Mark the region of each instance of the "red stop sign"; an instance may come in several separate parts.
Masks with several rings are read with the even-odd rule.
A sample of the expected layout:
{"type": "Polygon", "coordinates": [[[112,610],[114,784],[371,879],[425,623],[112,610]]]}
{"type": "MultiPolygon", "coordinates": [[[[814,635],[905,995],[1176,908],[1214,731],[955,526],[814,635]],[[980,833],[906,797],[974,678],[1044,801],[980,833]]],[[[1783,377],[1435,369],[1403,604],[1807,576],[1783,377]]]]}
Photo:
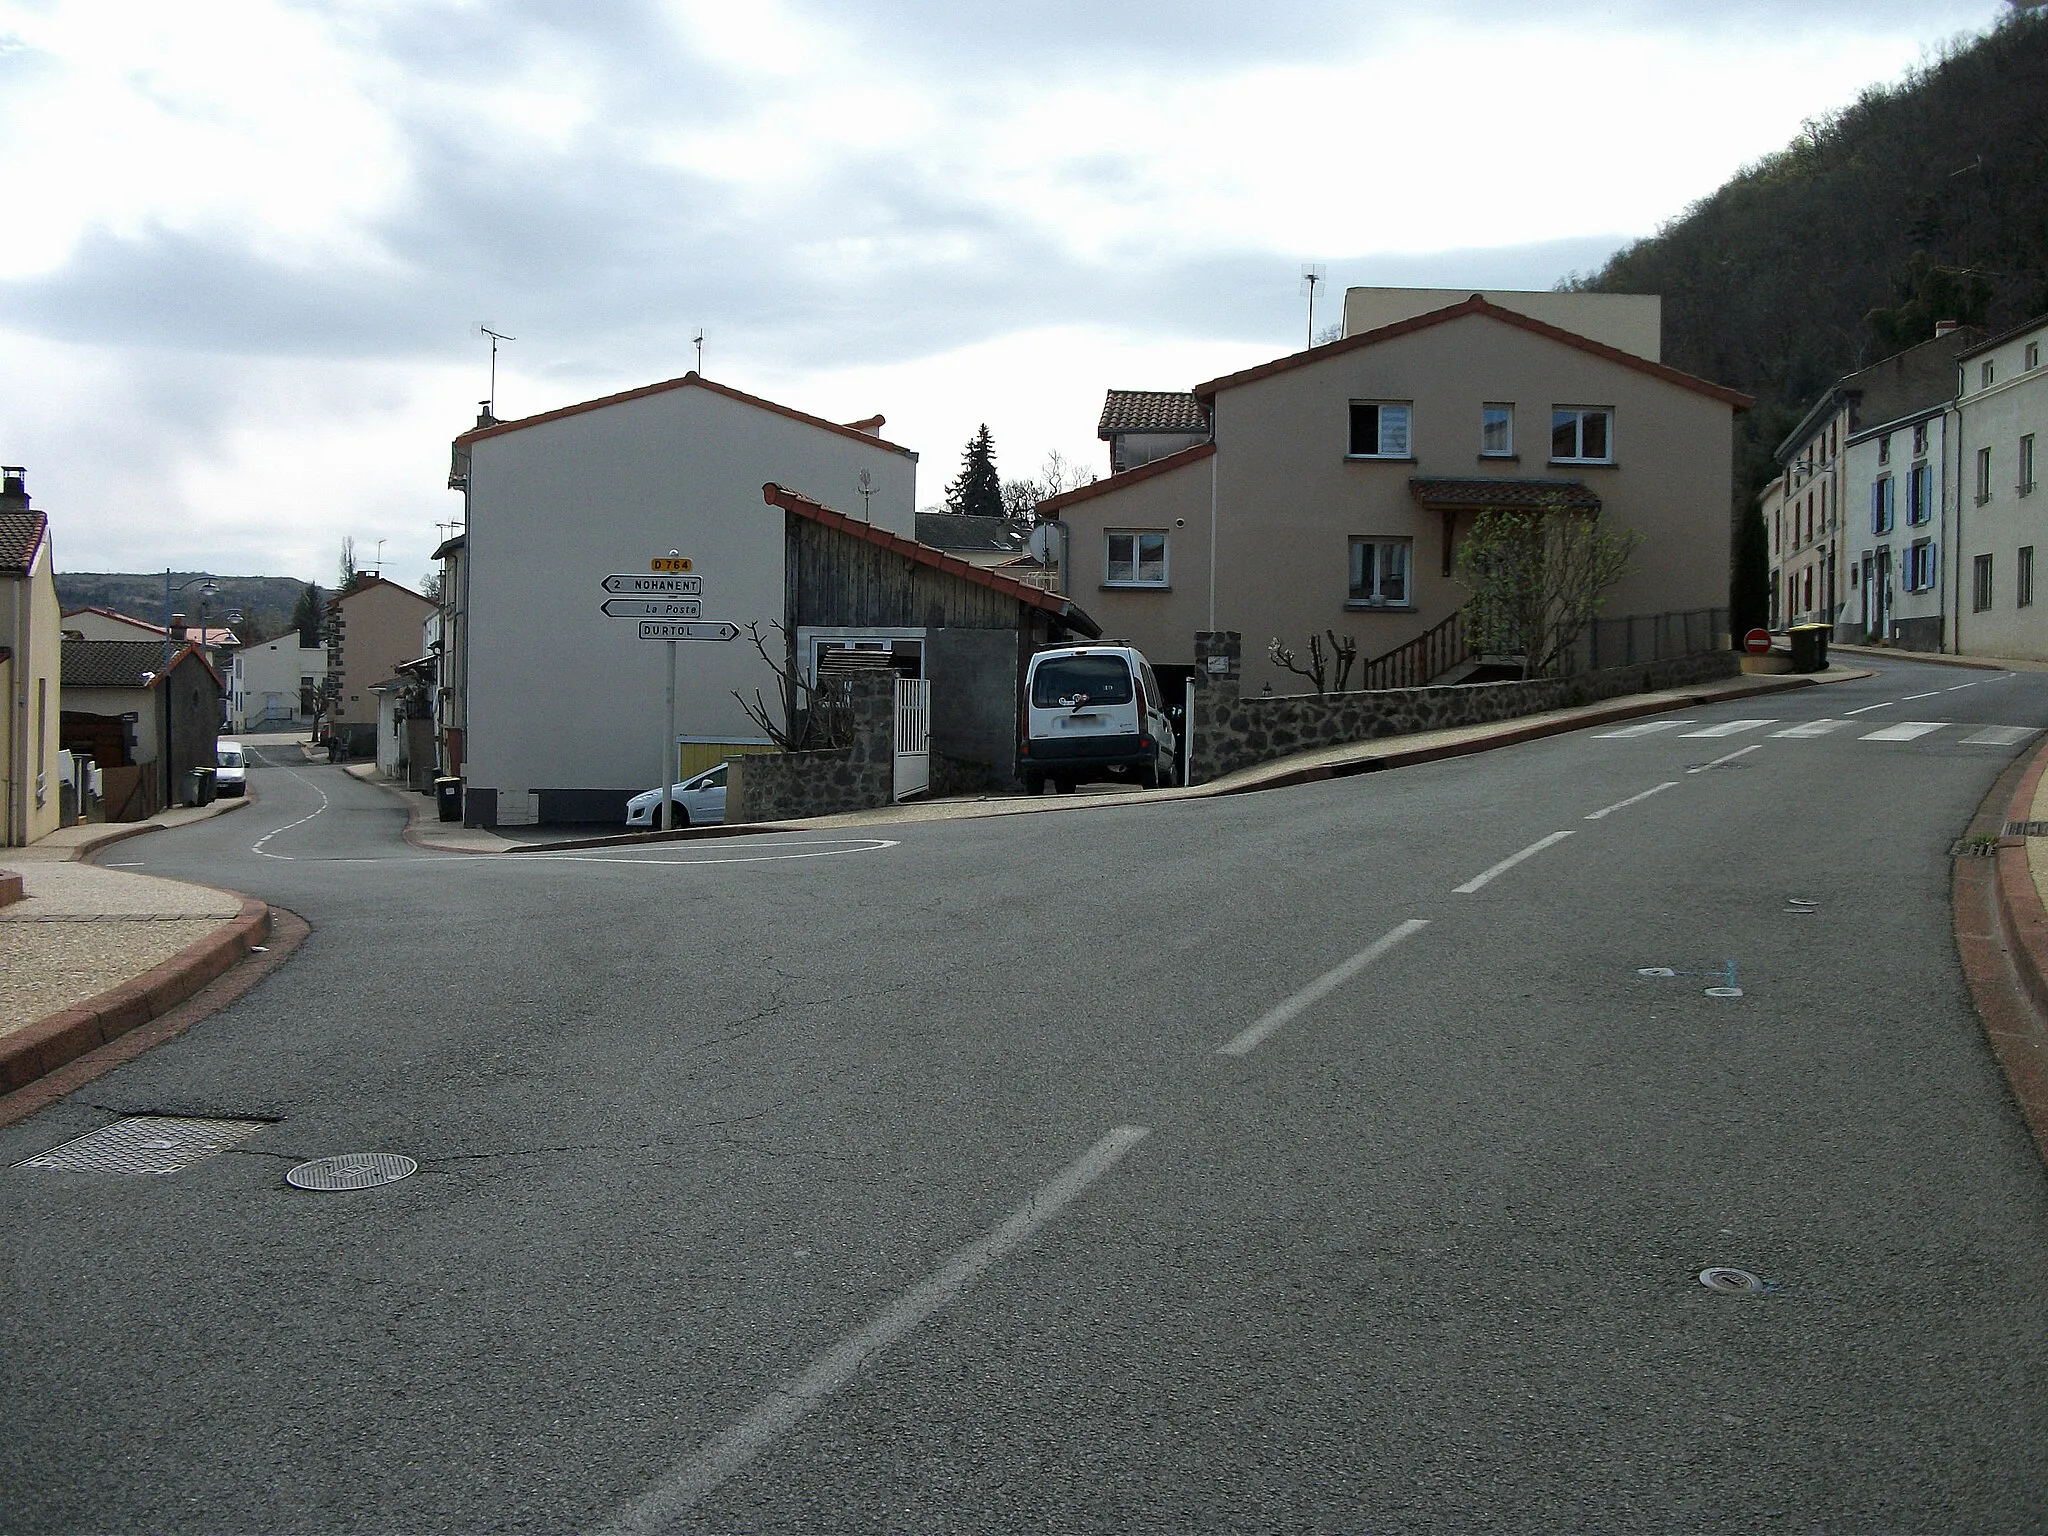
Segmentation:
{"type": "Polygon", "coordinates": [[[1757,627],[1748,631],[1744,638],[1744,648],[1748,653],[1761,655],[1769,652],[1772,644],[1769,632],[1765,628],[1757,627]]]}

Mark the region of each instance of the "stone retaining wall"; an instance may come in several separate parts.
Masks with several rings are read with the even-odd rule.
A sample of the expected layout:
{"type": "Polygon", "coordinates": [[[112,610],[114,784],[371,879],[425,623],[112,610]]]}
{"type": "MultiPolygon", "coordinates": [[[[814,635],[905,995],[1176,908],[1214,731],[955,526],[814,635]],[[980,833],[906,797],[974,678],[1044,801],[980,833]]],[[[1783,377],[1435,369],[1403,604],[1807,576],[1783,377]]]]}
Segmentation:
{"type": "Polygon", "coordinates": [[[1571,678],[1323,695],[1242,698],[1241,693],[1242,637],[1235,632],[1205,632],[1197,634],[1192,783],[1205,782],[1243,768],[1323,747],[1504,720],[1614,697],[1735,676],[1742,665],[1736,652],[1724,651],[1581,673],[1571,678]]]}
{"type": "Polygon", "coordinates": [[[849,748],[806,752],[745,754],[729,760],[726,820],[729,824],[801,819],[886,806],[893,801],[895,674],[856,677],[850,684],[855,740],[849,748]]]}

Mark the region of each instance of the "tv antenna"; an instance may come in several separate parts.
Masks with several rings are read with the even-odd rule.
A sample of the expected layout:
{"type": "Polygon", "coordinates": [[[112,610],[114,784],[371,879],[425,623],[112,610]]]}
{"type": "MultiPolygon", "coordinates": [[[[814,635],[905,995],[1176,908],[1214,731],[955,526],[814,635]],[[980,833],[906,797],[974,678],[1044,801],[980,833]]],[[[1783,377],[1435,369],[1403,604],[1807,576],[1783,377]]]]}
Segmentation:
{"type": "Polygon", "coordinates": [[[705,331],[700,327],[693,338],[693,342],[696,352],[696,369],[701,377],[703,369],[703,349],[705,338],[705,331]]]}
{"type": "Polygon", "coordinates": [[[508,334],[496,332],[480,322],[477,328],[480,334],[490,338],[491,344],[489,398],[486,403],[489,413],[495,418],[495,381],[499,342],[504,341],[512,341],[518,339],[508,334]]]}
{"type": "Polygon", "coordinates": [[[1308,297],[1308,344],[1311,348],[1315,343],[1315,297],[1317,286],[1326,279],[1326,267],[1320,263],[1303,264],[1301,270],[1302,290],[1308,297]]]}
{"type": "Polygon", "coordinates": [[[858,489],[863,501],[863,520],[872,523],[869,507],[870,499],[875,492],[872,474],[868,469],[862,468],[857,476],[858,489]]]}

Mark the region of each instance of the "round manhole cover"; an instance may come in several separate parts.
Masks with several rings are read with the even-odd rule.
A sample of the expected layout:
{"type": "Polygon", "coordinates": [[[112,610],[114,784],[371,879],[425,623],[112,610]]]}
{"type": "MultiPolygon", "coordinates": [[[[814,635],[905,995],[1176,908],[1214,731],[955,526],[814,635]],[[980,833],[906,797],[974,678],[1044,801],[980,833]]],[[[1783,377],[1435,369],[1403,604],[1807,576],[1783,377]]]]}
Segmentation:
{"type": "Polygon", "coordinates": [[[1715,1267],[1701,1271],[1698,1278],[1701,1284],[1717,1292],[1739,1294],[1763,1294],[1768,1288],[1764,1281],[1752,1273],[1739,1269],[1724,1267],[1715,1267]]]}
{"type": "Polygon", "coordinates": [[[406,1156],[384,1153],[337,1155],[300,1164],[286,1173],[286,1182],[296,1188],[314,1191],[345,1191],[365,1189],[399,1181],[416,1172],[419,1164],[406,1156]]]}
{"type": "Polygon", "coordinates": [[[1729,986],[1717,986],[1704,989],[1704,995],[1717,998],[1739,998],[1745,995],[1742,988],[1729,986]]]}

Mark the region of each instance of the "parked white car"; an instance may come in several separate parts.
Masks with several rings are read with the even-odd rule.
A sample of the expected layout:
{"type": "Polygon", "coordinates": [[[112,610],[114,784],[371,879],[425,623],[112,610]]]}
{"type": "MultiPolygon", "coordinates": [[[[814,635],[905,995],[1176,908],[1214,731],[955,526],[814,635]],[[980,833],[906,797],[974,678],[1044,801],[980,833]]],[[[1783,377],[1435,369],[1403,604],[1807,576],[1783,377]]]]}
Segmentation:
{"type": "Polygon", "coordinates": [[[240,742],[220,739],[217,743],[215,791],[217,796],[242,795],[246,792],[246,758],[244,746],[240,742]]]}
{"type": "MultiPolygon", "coordinates": [[[[727,764],[722,764],[674,785],[671,791],[675,827],[723,824],[727,789],[727,764]]],[[[627,803],[626,825],[630,828],[659,830],[661,825],[662,793],[658,787],[631,798],[627,803]]]]}
{"type": "Polygon", "coordinates": [[[1031,657],[1025,682],[1026,700],[1019,750],[1020,775],[1028,794],[1040,794],[1049,779],[1060,792],[1070,792],[1082,781],[1122,780],[1151,788],[1173,783],[1178,744],[1157,679],[1142,653],[1126,645],[1085,645],[1053,648],[1031,657]]]}

